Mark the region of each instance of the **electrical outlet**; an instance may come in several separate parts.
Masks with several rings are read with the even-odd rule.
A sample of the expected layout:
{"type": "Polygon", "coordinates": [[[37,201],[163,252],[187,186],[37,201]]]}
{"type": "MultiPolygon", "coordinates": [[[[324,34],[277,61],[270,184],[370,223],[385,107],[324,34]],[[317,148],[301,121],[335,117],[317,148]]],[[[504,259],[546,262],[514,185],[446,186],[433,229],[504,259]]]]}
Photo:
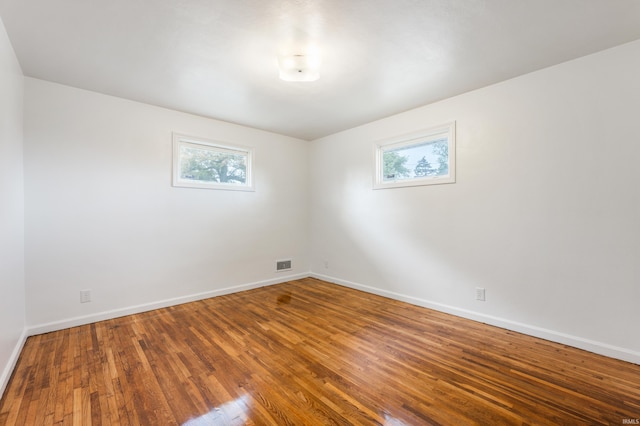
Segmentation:
{"type": "Polygon", "coordinates": [[[476,300],[481,301],[486,301],[485,294],[485,288],[476,288],[476,300]]]}
{"type": "Polygon", "coordinates": [[[80,293],[80,303],[86,303],[91,301],[91,290],[81,290],[80,293]]]}
{"type": "Polygon", "coordinates": [[[325,269],[329,269],[329,262],[328,260],[324,260],[324,267],[325,269]]]}

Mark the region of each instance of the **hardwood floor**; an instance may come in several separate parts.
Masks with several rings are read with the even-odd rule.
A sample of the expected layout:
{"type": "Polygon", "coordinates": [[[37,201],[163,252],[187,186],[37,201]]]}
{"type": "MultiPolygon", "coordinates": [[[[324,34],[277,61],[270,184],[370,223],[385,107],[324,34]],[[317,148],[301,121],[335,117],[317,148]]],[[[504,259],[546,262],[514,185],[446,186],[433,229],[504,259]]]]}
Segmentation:
{"type": "Polygon", "coordinates": [[[86,425],[263,425],[368,424],[385,425],[615,424],[633,424],[640,416],[640,366],[600,356],[572,348],[309,278],[292,282],[82,326],[29,338],[0,405],[0,424],[15,425],[61,424],[86,425]]]}

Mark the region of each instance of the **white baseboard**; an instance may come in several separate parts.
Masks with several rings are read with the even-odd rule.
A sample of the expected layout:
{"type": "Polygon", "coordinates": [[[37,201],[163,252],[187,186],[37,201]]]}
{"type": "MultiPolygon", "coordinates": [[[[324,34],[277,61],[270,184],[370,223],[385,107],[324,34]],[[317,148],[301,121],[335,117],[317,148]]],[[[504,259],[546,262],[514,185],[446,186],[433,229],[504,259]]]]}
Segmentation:
{"type": "Polygon", "coordinates": [[[21,334],[13,350],[9,359],[4,368],[0,377],[0,399],[3,396],[7,386],[12,373],[13,372],[18,360],[25,343],[28,336],[26,327],[21,334]]]}
{"type": "Polygon", "coordinates": [[[139,313],[209,298],[267,286],[304,278],[309,277],[308,273],[291,275],[284,275],[277,278],[219,289],[170,299],[101,312],[84,316],[75,317],[53,322],[31,326],[27,328],[27,335],[30,336],[64,329],[96,322],[139,313]]]}
{"type": "Polygon", "coordinates": [[[312,272],[309,276],[347,287],[405,302],[415,305],[454,315],[536,337],[574,347],[605,356],[622,360],[640,365],[640,353],[628,349],[567,334],[526,324],[455,307],[402,294],[397,293],[312,272]]]}

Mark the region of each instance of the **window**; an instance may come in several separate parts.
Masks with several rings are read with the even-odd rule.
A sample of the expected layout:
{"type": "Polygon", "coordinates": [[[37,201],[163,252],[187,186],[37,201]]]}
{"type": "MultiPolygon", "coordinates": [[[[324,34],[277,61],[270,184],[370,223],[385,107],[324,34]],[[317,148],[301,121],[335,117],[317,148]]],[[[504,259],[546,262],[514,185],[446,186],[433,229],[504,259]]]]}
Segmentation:
{"type": "Polygon", "coordinates": [[[208,140],[177,134],[173,135],[173,186],[182,187],[250,191],[254,190],[252,175],[253,149],[244,147],[230,145],[208,140]]]}
{"type": "Polygon", "coordinates": [[[393,188],[399,187],[451,183],[455,182],[455,122],[445,125],[397,138],[383,141],[375,145],[375,170],[374,189],[393,188]]]}

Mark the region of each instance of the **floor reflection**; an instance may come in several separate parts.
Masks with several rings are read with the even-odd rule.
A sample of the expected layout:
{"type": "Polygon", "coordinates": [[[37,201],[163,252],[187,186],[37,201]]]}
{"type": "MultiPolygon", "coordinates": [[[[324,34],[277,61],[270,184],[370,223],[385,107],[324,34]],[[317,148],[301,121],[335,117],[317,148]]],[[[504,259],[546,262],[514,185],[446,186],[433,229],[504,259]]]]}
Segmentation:
{"type": "Polygon", "coordinates": [[[285,294],[283,294],[278,297],[277,300],[278,305],[285,304],[287,304],[291,302],[291,294],[289,293],[285,294]]]}
{"type": "Polygon", "coordinates": [[[384,421],[383,425],[386,426],[408,426],[410,425],[400,420],[393,417],[386,413],[384,413],[384,421]]]}
{"type": "Polygon", "coordinates": [[[207,413],[195,418],[189,420],[182,424],[182,426],[203,426],[218,425],[222,426],[231,425],[244,425],[249,417],[249,405],[250,401],[248,395],[244,395],[236,399],[216,407],[207,413]]]}

